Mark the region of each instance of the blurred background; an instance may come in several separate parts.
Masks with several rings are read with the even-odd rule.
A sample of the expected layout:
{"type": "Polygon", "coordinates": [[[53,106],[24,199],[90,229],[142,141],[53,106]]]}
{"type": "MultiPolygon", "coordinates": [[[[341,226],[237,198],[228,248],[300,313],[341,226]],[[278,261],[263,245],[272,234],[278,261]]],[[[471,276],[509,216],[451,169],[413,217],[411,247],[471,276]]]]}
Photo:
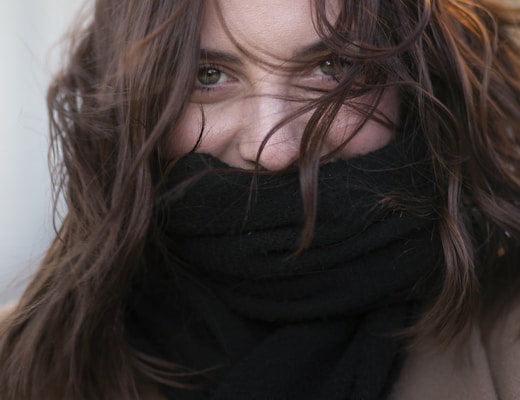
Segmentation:
{"type": "Polygon", "coordinates": [[[53,236],[51,191],[47,160],[48,132],[45,100],[46,90],[51,77],[58,69],[61,63],[62,48],[59,43],[64,33],[70,26],[84,0],[0,0],[0,198],[0,304],[15,300],[24,288],[27,281],[53,236]]]}

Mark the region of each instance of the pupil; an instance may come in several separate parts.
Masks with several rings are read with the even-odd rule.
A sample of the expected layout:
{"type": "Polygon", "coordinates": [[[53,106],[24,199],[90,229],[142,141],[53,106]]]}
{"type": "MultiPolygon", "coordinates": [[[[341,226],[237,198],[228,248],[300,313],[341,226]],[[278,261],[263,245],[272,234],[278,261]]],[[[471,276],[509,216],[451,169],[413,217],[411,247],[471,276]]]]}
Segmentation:
{"type": "Polygon", "coordinates": [[[208,85],[217,84],[220,79],[221,72],[217,69],[213,68],[204,67],[199,69],[198,76],[198,80],[201,84],[208,85]]]}

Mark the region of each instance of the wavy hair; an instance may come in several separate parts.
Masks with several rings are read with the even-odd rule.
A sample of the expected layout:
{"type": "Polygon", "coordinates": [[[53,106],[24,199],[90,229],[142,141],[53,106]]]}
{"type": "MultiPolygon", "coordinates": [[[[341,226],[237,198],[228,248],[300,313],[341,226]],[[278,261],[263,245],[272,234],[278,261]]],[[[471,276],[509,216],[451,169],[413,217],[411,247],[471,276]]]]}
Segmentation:
{"type": "MultiPolygon", "coordinates": [[[[54,80],[48,93],[55,198],[62,196],[68,208],[53,243],[13,313],[0,326],[0,397],[5,400],[42,399],[139,398],[139,377],[182,387],[184,368],[147,358],[133,349],[125,336],[124,319],[126,300],[133,281],[147,263],[146,245],[154,240],[152,219],[155,200],[168,163],[160,148],[175,129],[188,103],[199,61],[199,39],[204,0],[96,0],[94,14],[86,25],[70,35],[71,45],[63,70],[54,80]]],[[[441,292],[411,331],[418,338],[434,336],[443,344],[463,331],[477,311],[486,307],[486,283],[508,275],[510,282],[518,282],[520,221],[520,50],[518,42],[520,10],[497,0],[343,0],[341,13],[335,25],[326,20],[326,0],[316,0],[316,29],[331,52],[354,60],[352,67],[337,87],[301,109],[315,110],[302,138],[299,167],[306,214],[302,234],[301,251],[311,241],[316,204],[316,179],[321,145],[341,105],[368,92],[376,102],[363,110],[367,118],[375,118],[377,100],[387,87],[398,88],[402,108],[396,131],[414,132],[426,143],[436,197],[422,200],[421,206],[433,207],[443,244],[445,277],[441,292]]],[[[264,144],[276,133],[275,129],[267,135],[264,144]]]]}

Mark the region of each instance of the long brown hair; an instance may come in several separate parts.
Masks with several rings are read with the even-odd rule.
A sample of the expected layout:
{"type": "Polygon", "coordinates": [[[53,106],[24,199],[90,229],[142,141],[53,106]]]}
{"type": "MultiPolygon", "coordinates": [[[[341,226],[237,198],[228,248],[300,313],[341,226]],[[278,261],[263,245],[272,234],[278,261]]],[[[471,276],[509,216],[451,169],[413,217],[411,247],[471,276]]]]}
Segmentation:
{"type": "MultiPolygon", "coordinates": [[[[166,137],[172,134],[188,102],[199,60],[199,35],[203,0],[97,0],[93,19],[71,36],[71,48],[65,67],[50,86],[48,98],[56,195],[64,198],[68,209],[53,243],[14,312],[0,327],[0,398],[5,399],[43,399],[139,398],[137,375],[182,385],[182,369],[171,369],[164,375],[128,345],[124,330],[125,302],[133,280],[146,263],[144,248],[153,236],[150,222],[157,190],[167,162],[160,148],[166,137]]],[[[420,134],[427,146],[436,193],[434,206],[444,250],[445,281],[440,295],[413,330],[417,336],[436,335],[446,342],[462,330],[481,303],[480,289],[483,274],[512,270],[515,278],[519,259],[520,225],[520,49],[515,39],[520,22],[520,9],[485,0],[344,0],[338,23],[332,26],[326,19],[326,0],[316,0],[317,29],[332,52],[353,59],[353,67],[339,86],[309,106],[316,110],[303,135],[300,162],[301,185],[307,212],[302,237],[302,249],[312,236],[319,148],[340,106],[363,93],[379,93],[387,87],[398,87],[402,102],[398,130],[420,134]]],[[[368,118],[373,117],[375,106],[365,110],[368,118]]]]}

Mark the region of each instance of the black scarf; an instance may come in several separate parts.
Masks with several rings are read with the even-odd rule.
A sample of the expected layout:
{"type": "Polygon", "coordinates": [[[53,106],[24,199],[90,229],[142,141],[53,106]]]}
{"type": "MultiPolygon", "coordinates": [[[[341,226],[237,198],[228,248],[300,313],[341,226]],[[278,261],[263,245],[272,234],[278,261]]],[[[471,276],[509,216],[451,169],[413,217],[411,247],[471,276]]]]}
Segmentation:
{"type": "MultiPolygon", "coordinates": [[[[297,173],[259,176],[251,193],[251,175],[236,173],[207,174],[180,196],[158,202],[156,223],[159,227],[154,256],[160,255],[140,279],[129,300],[127,329],[134,346],[148,353],[205,373],[190,379],[202,387],[198,390],[163,389],[169,399],[256,400],[335,400],[356,399],[373,400],[386,398],[401,368],[404,341],[398,334],[413,321],[425,299],[430,298],[439,274],[441,252],[433,214],[433,190],[423,152],[416,147],[397,141],[382,149],[361,157],[329,163],[320,167],[316,230],[310,249],[292,258],[302,227],[303,209],[297,173]],[[411,207],[410,197],[430,205],[412,212],[406,211],[411,207]]],[[[203,170],[227,166],[211,156],[192,154],[177,163],[170,178],[172,186],[203,170]]]]}

